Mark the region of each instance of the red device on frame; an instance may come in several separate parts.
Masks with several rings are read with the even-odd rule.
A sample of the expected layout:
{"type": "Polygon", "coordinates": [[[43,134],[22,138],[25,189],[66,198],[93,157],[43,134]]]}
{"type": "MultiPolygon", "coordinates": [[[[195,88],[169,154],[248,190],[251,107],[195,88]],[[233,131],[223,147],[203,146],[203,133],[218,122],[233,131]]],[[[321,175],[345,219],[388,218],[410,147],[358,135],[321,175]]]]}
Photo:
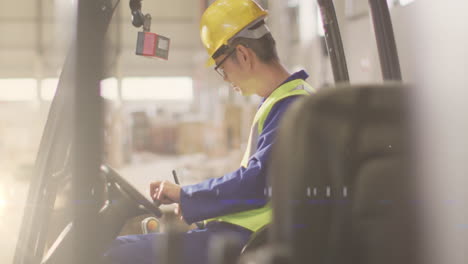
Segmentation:
{"type": "Polygon", "coordinates": [[[136,54],[139,55],[149,57],[155,57],[163,59],[168,60],[169,51],[170,43],[170,39],[164,36],[149,32],[144,31],[142,32],[138,32],[138,35],[136,49],[136,54]]]}

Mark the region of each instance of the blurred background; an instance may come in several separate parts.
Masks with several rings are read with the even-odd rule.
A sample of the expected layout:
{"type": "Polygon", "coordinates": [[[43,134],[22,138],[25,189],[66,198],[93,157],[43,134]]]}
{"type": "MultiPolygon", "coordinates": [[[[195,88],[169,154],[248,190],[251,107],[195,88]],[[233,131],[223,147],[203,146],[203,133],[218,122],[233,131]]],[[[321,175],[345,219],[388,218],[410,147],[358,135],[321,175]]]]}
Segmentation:
{"type": "MultiPolygon", "coordinates": [[[[135,49],[138,29],[132,26],[128,1],[122,1],[115,13],[108,34],[106,49],[108,53],[107,78],[101,83],[101,93],[105,101],[105,161],[114,167],[143,193],[148,196],[148,184],[153,180],[172,179],[171,170],[176,168],[182,185],[194,183],[206,178],[217,177],[237,168],[247,140],[251,121],[261,99],[255,96],[243,97],[235,92],[210,68],[205,68],[204,63],[207,57],[199,39],[199,21],[202,13],[212,0],[144,0],[142,11],[153,15],[151,31],[171,38],[169,60],[150,59],[135,55],[135,49]]],[[[0,263],[11,263],[22,215],[28,207],[25,203],[29,183],[48,112],[66,56],[73,41],[77,0],[3,0],[0,4],[0,263]]],[[[317,89],[327,89],[334,81],[326,48],[320,14],[315,1],[305,0],[258,0],[259,4],[271,12],[267,22],[277,42],[278,51],[283,64],[292,72],[303,68],[310,74],[309,83],[317,89]]],[[[382,78],[368,4],[366,0],[339,0],[335,5],[352,82],[361,83],[381,82],[382,78]]],[[[399,0],[388,0],[392,17],[404,81],[417,82],[420,55],[415,53],[415,42],[420,41],[414,35],[414,17],[425,1],[399,0]]]]}

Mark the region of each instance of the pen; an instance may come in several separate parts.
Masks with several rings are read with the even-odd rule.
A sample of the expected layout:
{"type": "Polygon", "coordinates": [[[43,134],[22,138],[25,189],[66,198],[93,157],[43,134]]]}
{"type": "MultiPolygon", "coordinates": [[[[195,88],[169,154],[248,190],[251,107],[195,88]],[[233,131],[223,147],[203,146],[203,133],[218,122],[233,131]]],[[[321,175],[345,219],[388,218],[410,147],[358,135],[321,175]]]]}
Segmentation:
{"type": "MultiPolygon", "coordinates": [[[[174,179],[174,182],[178,185],[180,185],[177,175],[175,170],[172,170],[172,174],[174,179]]],[[[202,221],[198,222],[195,222],[195,224],[198,228],[203,229],[205,228],[205,223],[202,221]]]]}
{"type": "Polygon", "coordinates": [[[177,175],[175,170],[172,170],[172,174],[175,182],[177,185],[180,185],[177,175]]]}

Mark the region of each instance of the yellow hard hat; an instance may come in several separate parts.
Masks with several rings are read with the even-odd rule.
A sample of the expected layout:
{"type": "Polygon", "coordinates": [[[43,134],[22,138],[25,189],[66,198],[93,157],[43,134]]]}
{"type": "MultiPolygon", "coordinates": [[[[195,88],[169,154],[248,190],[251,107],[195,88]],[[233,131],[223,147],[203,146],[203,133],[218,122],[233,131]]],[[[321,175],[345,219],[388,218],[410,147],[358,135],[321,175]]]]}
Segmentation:
{"type": "Polygon", "coordinates": [[[229,40],[249,25],[266,17],[268,13],[253,0],[215,0],[205,11],[202,16],[200,26],[200,33],[202,42],[210,57],[206,63],[206,66],[210,66],[214,64],[213,56],[223,45],[227,46],[229,40]]]}

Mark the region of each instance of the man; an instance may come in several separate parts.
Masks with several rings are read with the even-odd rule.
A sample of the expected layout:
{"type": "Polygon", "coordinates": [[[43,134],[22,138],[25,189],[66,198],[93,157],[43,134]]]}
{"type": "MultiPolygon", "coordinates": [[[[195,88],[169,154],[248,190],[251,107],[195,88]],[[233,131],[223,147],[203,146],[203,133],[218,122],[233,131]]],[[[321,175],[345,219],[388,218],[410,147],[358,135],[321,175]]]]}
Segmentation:
{"type": "MultiPolygon", "coordinates": [[[[300,96],[307,95],[314,91],[304,80],[309,76],[303,71],[291,74],[281,65],[276,51],[275,42],[264,21],[268,13],[252,0],[217,0],[207,8],[202,17],[200,31],[202,41],[210,57],[206,65],[215,65],[215,69],[225,81],[230,83],[234,89],[245,95],[257,94],[264,99],[255,116],[246,150],[240,168],[219,178],[206,180],[198,184],[181,187],[169,181],[158,181],[150,184],[150,196],[164,204],[177,203],[176,213],[189,224],[200,221],[205,221],[205,227],[195,229],[183,234],[182,257],[184,263],[207,263],[207,246],[211,237],[216,234],[227,232],[235,232],[245,245],[252,233],[267,225],[271,219],[271,209],[267,204],[269,192],[266,187],[268,158],[275,138],[275,134],[281,117],[288,107],[300,96]]],[[[158,258],[156,248],[161,234],[150,234],[122,237],[118,238],[107,255],[114,263],[156,263],[158,258]]]]}

